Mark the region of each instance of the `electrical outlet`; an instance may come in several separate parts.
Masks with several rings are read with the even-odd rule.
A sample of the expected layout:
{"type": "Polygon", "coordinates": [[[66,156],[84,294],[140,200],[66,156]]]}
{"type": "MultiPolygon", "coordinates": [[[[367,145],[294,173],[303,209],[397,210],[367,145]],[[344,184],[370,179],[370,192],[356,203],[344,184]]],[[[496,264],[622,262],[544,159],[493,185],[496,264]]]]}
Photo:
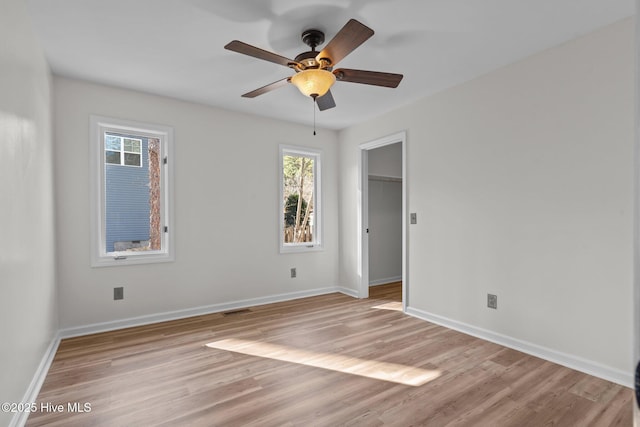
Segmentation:
{"type": "Polygon", "coordinates": [[[116,300],[123,300],[124,296],[123,287],[115,287],[114,290],[113,299],[116,300]]]}
{"type": "Polygon", "coordinates": [[[410,223],[413,224],[417,224],[417,213],[410,213],[410,223]]]}
{"type": "Polygon", "coordinates": [[[291,268],[290,271],[290,276],[291,278],[295,278],[297,277],[297,273],[296,268],[291,268]]]}
{"type": "Polygon", "coordinates": [[[497,295],[491,294],[487,294],[487,306],[488,308],[497,309],[497,295]]]}

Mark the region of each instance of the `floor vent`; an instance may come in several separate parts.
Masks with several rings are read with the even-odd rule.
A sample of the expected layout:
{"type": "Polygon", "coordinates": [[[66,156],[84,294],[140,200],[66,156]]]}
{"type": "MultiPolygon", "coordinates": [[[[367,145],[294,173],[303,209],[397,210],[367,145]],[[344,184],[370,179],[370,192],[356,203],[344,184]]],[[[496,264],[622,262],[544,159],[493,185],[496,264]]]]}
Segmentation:
{"type": "Polygon", "coordinates": [[[252,311],[249,309],[237,309],[239,310],[234,310],[221,313],[225,316],[235,315],[242,314],[250,313],[252,311]]]}

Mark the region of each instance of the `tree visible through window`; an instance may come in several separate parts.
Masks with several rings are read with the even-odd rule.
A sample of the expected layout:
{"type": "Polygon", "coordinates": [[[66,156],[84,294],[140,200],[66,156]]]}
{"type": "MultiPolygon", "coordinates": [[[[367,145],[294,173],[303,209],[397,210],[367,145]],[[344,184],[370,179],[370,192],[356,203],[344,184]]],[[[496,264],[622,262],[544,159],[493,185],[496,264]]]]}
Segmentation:
{"type": "Polygon", "coordinates": [[[318,196],[319,180],[319,152],[303,149],[281,147],[281,177],[282,181],[281,196],[282,217],[281,236],[281,248],[300,246],[301,247],[313,247],[320,244],[318,220],[319,212],[319,200],[318,196]]]}
{"type": "Polygon", "coordinates": [[[300,156],[285,155],[283,160],[284,164],[284,197],[286,198],[284,215],[285,227],[284,239],[285,243],[313,242],[313,186],[314,188],[313,176],[314,160],[311,158],[300,156]]]}

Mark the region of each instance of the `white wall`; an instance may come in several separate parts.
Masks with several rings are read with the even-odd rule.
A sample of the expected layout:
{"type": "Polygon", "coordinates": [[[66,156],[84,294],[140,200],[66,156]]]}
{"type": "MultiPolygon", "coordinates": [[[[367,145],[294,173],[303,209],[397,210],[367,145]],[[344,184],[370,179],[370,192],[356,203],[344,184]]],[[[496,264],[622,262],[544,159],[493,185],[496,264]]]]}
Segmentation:
{"type": "MultiPolygon", "coordinates": [[[[34,35],[24,0],[5,0],[0,5],[0,255],[0,342],[0,402],[18,402],[22,400],[38,367],[54,337],[57,329],[54,247],[54,217],[50,93],[50,74],[39,45],[34,35]]],[[[10,421],[12,413],[0,412],[0,425],[7,425],[10,421]]]]}
{"type": "Polygon", "coordinates": [[[312,291],[338,285],[337,170],[336,151],[337,133],[320,129],[314,138],[311,126],[300,126],[145,94],[56,77],[54,81],[56,121],[56,189],[58,196],[58,253],[61,323],[63,329],[191,308],[303,291],[312,291]],[[89,199],[88,140],[89,114],[94,114],[172,126],[175,133],[175,183],[176,261],[172,263],[117,267],[91,268],[89,254],[89,199]],[[279,255],[278,250],[278,144],[303,145],[324,150],[322,177],[325,251],[320,252],[279,255]],[[114,286],[124,286],[124,301],[113,301],[114,286]],[[290,267],[297,267],[297,279],[289,278],[290,267]]]}
{"type": "Polygon", "coordinates": [[[549,50],[340,133],[339,153],[341,178],[340,211],[341,245],[341,284],[357,290],[357,222],[358,144],[407,129],[408,211],[418,213],[418,224],[409,226],[409,306],[417,312],[431,314],[526,342],[623,375],[631,372],[632,280],[632,212],[634,85],[634,24],[628,19],[549,50]],[[486,309],[486,293],[498,294],[498,310],[486,309]]]}
{"type": "Polygon", "coordinates": [[[369,175],[402,179],[402,143],[395,143],[369,150],[368,152],[368,169],[369,175]]]}
{"type": "Polygon", "coordinates": [[[369,285],[378,285],[401,280],[402,276],[402,181],[391,181],[378,178],[369,178],[368,187],[369,221],[368,226],[369,230],[369,285]]]}
{"type": "MultiPolygon", "coordinates": [[[[637,65],[640,63],[640,23],[636,18],[635,25],[635,55],[636,65],[634,77],[635,85],[635,137],[634,190],[634,252],[633,256],[634,260],[634,326],[632,330],[633,333],[634,353],[633,359],[634,369],[640,368],[640,156],[640,117],[638,113],[640,110],[640,71],[637,65]]],[[[640,405],[637,399],[633,399],[634,426],[640,426],[640,405]]],[[[640,9],[640,0],[635,0],[635,6],[636,14],[640,9]]],[[[640,384],[634,384],[636,391],[640,391],[640,384]]]]}

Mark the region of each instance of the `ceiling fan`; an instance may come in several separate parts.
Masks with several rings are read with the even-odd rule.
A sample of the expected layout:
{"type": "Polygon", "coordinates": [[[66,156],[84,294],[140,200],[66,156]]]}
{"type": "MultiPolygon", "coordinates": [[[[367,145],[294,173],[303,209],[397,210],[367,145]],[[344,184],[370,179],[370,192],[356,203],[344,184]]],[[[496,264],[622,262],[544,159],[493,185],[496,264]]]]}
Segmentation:
{"type": "Polygon", "coordinates": [[[313,97],[320,111],[336,107],[330,88],[337,81],[342,81],[394,88],[398,86],[404,75],[399,74],[341,68],[333,70],[336,64],[368,39],[374,34],[373,30],[356,20],[352,18],[319,53],[315,48],[324,42],[325,37],[322,31],[314,29],[305,30],[302,34],[302,41],[312,49],[297,55],[294,60],[256,47],[237,40],[232,41],[225,46],[226,49],[291,68],[296,72],[293,76],[282,79],[242,95],[242,97],[253,98],[291,83],[295,85],[303,95],[313,97]]]}

